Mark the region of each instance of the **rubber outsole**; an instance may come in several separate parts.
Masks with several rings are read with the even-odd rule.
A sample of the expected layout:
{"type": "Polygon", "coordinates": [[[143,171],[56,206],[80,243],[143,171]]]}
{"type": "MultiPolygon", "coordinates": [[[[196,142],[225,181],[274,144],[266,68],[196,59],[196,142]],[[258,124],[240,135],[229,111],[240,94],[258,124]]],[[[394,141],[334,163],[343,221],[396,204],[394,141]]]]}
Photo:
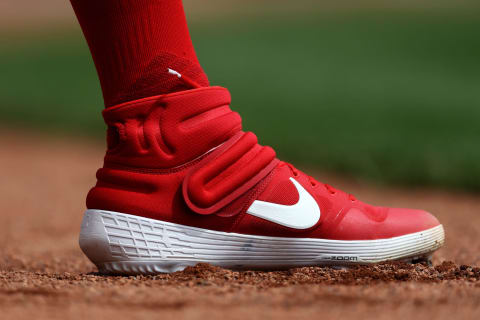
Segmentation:
{"type": "Polygon", "coordinates": [[[359,264],[368,264],[394,260],[408,261],[427,260],[433,252],[444,244],[444,231],[442,225],[420,232],[387,239],[351,241],[299,238],[285,238],[248,235],[215,231],[191,227],[115,212],[100,210],[87,210],[84,215],[79,240],[80,248],[102,273],[125,274],[148,274],[176,272],[199,263],[206,263],[232,269],[282,269],[295,267],[324,265],[345,266],[359,264]]]}

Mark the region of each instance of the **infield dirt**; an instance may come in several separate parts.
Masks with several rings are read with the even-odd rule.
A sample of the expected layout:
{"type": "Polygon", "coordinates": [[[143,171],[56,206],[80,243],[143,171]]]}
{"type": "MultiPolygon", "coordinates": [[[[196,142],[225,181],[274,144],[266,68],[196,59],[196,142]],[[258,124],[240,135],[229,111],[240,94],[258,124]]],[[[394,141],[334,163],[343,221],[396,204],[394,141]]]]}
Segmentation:
{"type": "Polygon", "coordinates": [[[2,130],[0,137],[1,152],[0,207],[0,319],[102,318],[131,319],[146,317],[205,319],[240,318],[244,319],[337,318],[364,318],[399,319],[425,317],[439,319],[464,318],[478,318],[480,314],[480,254],[480,200],[478,196],[452,192],[412,189],[390,189],[340,179],[322,174],[314,175],[319,179],[354,193],[358,197],[379,205],[418,207],[434,212],[445,226],[447,237],[446,246],[435,254],[432,267],[422,264],[411,265],[395,263],[341,270],[317,267],[271,272],[234,272],[207,265],[199,265],[171,275],[128,277],[101,276],[79,250],[77,239],[86,193],[95,181],[95,170],[102,164],[103,146],[79,139],[57,138],[2,130]]]}

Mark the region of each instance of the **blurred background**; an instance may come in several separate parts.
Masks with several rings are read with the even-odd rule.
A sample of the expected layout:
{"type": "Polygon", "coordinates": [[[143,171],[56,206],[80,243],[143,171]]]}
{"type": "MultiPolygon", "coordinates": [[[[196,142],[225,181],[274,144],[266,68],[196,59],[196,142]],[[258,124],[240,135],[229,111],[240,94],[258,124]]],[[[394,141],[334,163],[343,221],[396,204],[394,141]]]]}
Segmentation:
{"type": "MultiPolygon", "coordinates": [[[[242,114],[245,128],[256,132],[262,144],[274,146],[280,157],[302,167],[385,184],[425,186],[480,191],[480,2],[476,0],[329,1],[315,0],[286,1],[282,0],[185,0],[184,4],[197,54],[212,84],[228,87],[233,97],[232,108],[242,114]]],[[[99,82],[85,41],[68,0],[0,0],[0,129],[10,135],[20,134],[66,136],[73,141],[79,137],[98,144],[103,144],[105,127],[100,114],[103,104],[99,82]]]]}

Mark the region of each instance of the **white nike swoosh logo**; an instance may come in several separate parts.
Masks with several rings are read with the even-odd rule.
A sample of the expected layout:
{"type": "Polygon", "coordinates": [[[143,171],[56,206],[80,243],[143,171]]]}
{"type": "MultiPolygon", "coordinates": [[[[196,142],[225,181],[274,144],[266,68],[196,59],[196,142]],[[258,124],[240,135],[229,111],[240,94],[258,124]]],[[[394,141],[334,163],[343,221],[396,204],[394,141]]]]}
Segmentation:
{"type": "Polygon", "coordinates": [[[307,229],[314,226],[320,220],[320,209],[315,199],[294,179],[290,178],[299,193],[299,201],[294,205],[283,205],[257,200],[253,202],[251,206],[247,210],[248,214],[261,218],[280,225],[296,229],[307,229]]]}

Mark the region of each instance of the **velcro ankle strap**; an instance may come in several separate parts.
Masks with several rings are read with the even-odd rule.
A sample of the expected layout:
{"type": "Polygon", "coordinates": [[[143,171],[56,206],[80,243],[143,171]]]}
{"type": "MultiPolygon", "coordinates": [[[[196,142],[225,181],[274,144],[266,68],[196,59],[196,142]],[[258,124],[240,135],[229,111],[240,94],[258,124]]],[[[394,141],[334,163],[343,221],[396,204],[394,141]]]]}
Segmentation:
{"type": "Polygon", "coordinates": [[[183,195],[188,206],[195,212],[201,214],[211,214],[218,211],[233,201],[253,187],[270,173],[278,162],[275,152],[272,148],[258,145],[256,136],[252,133],[240,132],[216,149],[204,159],[188,173],[183,183],[183,195]]]}

